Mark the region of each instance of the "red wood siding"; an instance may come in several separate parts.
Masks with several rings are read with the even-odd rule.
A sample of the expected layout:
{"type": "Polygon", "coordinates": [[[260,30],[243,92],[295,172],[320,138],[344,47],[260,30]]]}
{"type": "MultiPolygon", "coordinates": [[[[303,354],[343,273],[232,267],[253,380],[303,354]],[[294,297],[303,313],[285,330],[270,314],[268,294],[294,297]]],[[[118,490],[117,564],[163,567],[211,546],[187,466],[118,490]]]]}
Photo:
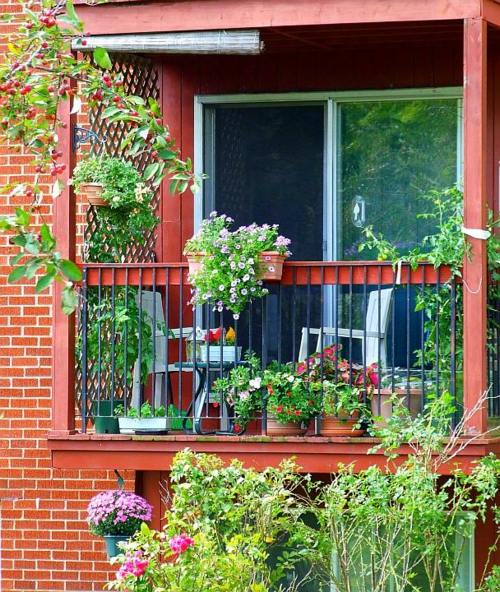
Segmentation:
{"type": "MultiPolygon", "coordinates": [[[[462,46],[460,41],[433,45],[397,45],[371,47],[369,52],[364,49],[339,50],[328,52],[310,52],[237,57],[233,56],[178,57],[165,59],[163,63],[164,111],[185,157],[193,155],[194,129],[194,98],[196,94],[222,94],[231,93],[356,90],[423,87],[462,86],[462,46]]],[[[182,244],[191,236],[193,229],[193,198],[188,192],[180,201],[178,197],[166,197],[163,205],[165,237],[162,261],[180,261],[182,254],[182,244]]]]}
{"type": "Polygon", "coordinates": [[[461,19],[481,16],[481,0],[254,0],[186,0],[179,2],[159,2],[137,5],[133,3],[125,8],[117,4],[97,6],[79,6],[78,10],[85,22],[85,30],[95,34],[198,30],[215,29],[255,28],[307,25],[323,25],[343,23],[376,23],[433,20],[461,19]]]}

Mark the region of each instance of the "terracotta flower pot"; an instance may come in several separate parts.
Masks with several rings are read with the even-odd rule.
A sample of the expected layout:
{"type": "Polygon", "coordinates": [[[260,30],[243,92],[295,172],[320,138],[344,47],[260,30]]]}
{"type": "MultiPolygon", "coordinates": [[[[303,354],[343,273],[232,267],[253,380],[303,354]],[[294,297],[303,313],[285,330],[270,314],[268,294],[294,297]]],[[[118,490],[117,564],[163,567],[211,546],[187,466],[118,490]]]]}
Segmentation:
{"type": "Polygon", "coordinates": [[[103,189],[103,185],[99,183],[82,183],[80,186],[80,192],[85,195],[89,204],[95,207],[99,207],[108,206],[108,204],[102,197],[103,189]]]}
{"type": "Polygon", "coordinates": [[[285,256],[273,251],[263,251],[259,256],[259,264],[257,274],[258,279],[269,281],[280,281],[282,276],[284,259],[285,261],[285,256]]]}
{"type": "Polygon", "coordinates": [[[267,420],[267,435],[272,436],[300,436],[304,434],[306,430],[302,427],[300,423],[291,422],[285,423],[280,423],[272,416],[268,415],[267,420]]]}
{"type": "Polygon", "coordinates": [[[192,275],[196,273],[200,270],[202,263],[203,258],[205,253],[194,253],[186,255],[189,267],[189,274],[192,275]]]}
{"type": "Polygon", "coordinates": [[[358,415],[349,416],[340,414],[339,416],[322,416],[320,435],[332,437],[335,436],[347,436],[356,437],[364,435],[364,429],[355,429],[355,426],[358,422],[358,415]]]}

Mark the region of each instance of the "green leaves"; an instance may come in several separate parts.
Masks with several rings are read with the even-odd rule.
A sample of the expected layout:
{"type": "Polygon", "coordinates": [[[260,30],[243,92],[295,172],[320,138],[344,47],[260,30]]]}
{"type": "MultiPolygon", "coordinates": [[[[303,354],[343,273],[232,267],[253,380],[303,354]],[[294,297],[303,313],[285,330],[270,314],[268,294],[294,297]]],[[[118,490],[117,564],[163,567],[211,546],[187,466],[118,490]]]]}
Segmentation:
{"type": "Polygon", "coordinates": [[[68,315],[72,313],[76,310],[78,303],[78,297],[72,285],[68,285],[63,289],[62,296],[62,309],[64,313],[68,315]]]}
{"type": "Polygon", "coordinates": [[[27,266],[26,265],[22,265],[22,266],[17,267],[11,272],[10,273],[8,277],[8,281],[9,283],[13,283],[19,280],[25,276],[27,270],[27,266]]]}
{"type": "Polygon", "coordinates": [[[82,278],[82,273],[79,267],[73,262],[69,260],[65,259],[60,261],[60,266],[61,272],[71,281],[80,281],[82,278]]]}
{"type": "Polygon", "coordinates": [[[103,69],[110,70],[112,67],[112,63],[108,53],[104,48],[99,47],[94,50],[93,54],[93,58],[96,65],[103,69]]]}

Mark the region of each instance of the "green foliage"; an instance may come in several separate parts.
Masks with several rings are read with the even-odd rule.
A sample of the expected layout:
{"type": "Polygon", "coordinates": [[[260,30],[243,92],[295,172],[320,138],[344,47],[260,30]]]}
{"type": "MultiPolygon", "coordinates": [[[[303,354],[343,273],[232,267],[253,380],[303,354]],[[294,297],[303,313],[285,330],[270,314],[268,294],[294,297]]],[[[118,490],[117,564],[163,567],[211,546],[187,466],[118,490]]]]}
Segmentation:
{"type": "MultiPolygon", "coordinates": [[[[139,409],[132,407],[127,410],[126,417],[133,418],[161,418],[166,417],[167,413],[165,408],[162,404],[154,410],[149,402],[144,402],[139,409]]],[[[117,417],[125,417],[125,410],[122,404],[115,407],[114,415],[117,417]]]]}
{"type": "MultiPolygon", "coordinates": [[[[91,371],[94,376],[110,376],[114,367],[115,381],[121,382],[125,379],[128,385],[132,385],[134,365],[139,357],[139,344],[141,356],[141,382],[145,383],[153,363],[152,323],[145,311],[140,311],[137,301],[138,288],[128,287],[116,287],[113,295],[109,289],[102,289],[99,298],[99,290],[95,288],[87,288],[87,296],[88,300],[87,311],[88,318],[86,340],[87,350],[87,357],[91,371]]],[[[82,335],[80,334],[77,346],[77,358],[81,360],[82,350],[82,335]]],[[[163,329],[158,323],[158,329],[163,329]]]]}
{"type": "Polygon", "coordinates": [[[13,215],[0,218],[0,231],[13,232],[14,236],[10,241],[19,248],[20,252],[12,258],[10,262],[13,268],[8,277],[8,282],[16,282],[22,279],[31,280],[38,274],[35,290],[38,293],[43,291],[55,281],[63,283],[62,304],[64,312],[68,315],[75,310],[77,303],[76,295],[73,289],[73,282],[81,281],[82,275],[80,268],[72,261],[62,258],[60,254],[56,249],[56,241],[49,227],[45,223],[40,226],[39,233],[35,233],[31,228],[33,214],[19,206],[13,215]]]}
{"type": "Polygon", "coordinates": [[[262,396],[261,392],[262,380],[260,369],[261,364],[259,359],[251,352],[247,352],[245,359],[248,364],[236,366],[230,370],[227,375],[214,381],[213,388],[219,402],[223,401],[232,406],[235,416],[235,431],[238,432],[246,428],[249,422],[256,417],[257,413],[262,410],[262,396]]]}
{"type": "Polygon", "coordinates": [[[363,397],[360,388],[341,382],[322,381],[324,383],[312,383],[310,386],[311,390],[316,391],[323,399],[323,413],[328,416],[360,416],[361,419],[368,419],[370,415],[369,409],[363,401],[363,397]]]}
{"type": "MultiPolygon", "coordinates": [[[[84,49],[83,26],[70,0],[46,0],[34,11],[31,2],[21,1],[21,12],[15,15],[5,15],[19,24],[0,66],[0,130],[4,141],[22,145],[28,154],[32,154],[35,174],[28,185],[16,184],[6,185],[1,191],[25,196],[28,204],[23,221],[18,214],[0,219],[0,230],[13,235],[13,242],[20,248],[20,258],[24,257],[23,265],[13,276],[13,281],[22,277],[32,279],[38,271],[44,274],[37,282],[37,291],[46,290],[54,280],[64,281],[67,276],[61,265],[61,258],[56,248],[54,237],[49,241],[37,240],[37,215],[40,206],[57,198],[64,189],[65,161],[69,155],[61,153],[58,146],[58,135],[66,124],[60,118],[58,107],[64,102],[72,101],[72,112],[77,114],[84,102],[94,107],[102,107],[104,117],[110,122],[127,122],[131,124],[121,148],[126,158],[135,158],[146,152],[155,160],[146,170],[145,180],[157,187],[167,175],[171,180],[171,191],[183,193],[189,187],[196,192],[200,181],[193,175],[191,159],[182,160],[162,116],[157,102],[151,98],[146,101],[140,97],[125,93],[122,74],[113,71],[111,58],[103,47],[94,50],[94,62],[83,60],[71,51],[71,41],[77,37],[84,49]],[[48,173],[54,180],[49,192],[45,193],[44,185],[48,173]]],[[[63,308],[67,314],[75,310],[77,299],[69,281],[63,293],[63,308]]],[[[154,224],[151,217],[135,221],[133,227],[152,228],[154,224]]],[[[116,219],[108,219],[111,228],[116,225],[116,219]]],[[[65,270],[76,279],[76,270],[65,270]]],[[[68,278],[70,282],[79,280],[68,278]]]]}
{"type": "Polygon", "coordinates": [[[279,370],[267,369],[263,375],[263,382],[268,413],[274,417],[277,422],[285,424],[289,422],[296,423],[308,422],[315,416],[321,412],[322,405],[321,392],[320,388],[312,388],[302,377],[297,376],[293,367],[284,366],[279,370]]]}
{"type": "MultiPolygon", "coordinates": [[[[365,241],[360,245],[359,250],[374,252],[379,260],[392,260],[394,266],[404,263],[415,269],[419,263],[426,262],[432,263],[434,267],[450,266],[452,278],[461,277],[464,258],[470,256],[470,245],[463,232],[463,194],[456,186],[441,190],[432,190],[422,195],[421,200],[427,204],[428,210],[418,215],[419,219],[430,220],[435,228],[434,232],[425,236],[420,245],[403,255],[394,244],[387,240],[380,234],[375,234],[372,227],[364,229],[365,241]]],[[[462,344],[463,336],[462,287],[457,285],[453,296],[450,281],[436,289],[428,287],[417,292],[416,311],[423,311],[426,341],[422,350],[417,352],[417,364],[435,370],[439,364],[443,388],[448,388],[451,371],[451,333],[452,297],[457,312],[456,323],[455,352],[456,370],[460,371],[463,366],[462,344]]],[[[489,285],[489,297],[493,303],[499,296],[498,284],[500,257],[500,237],[494,230],[500,222],[495,221],[490,212],[488,226],[491,235],[487,242],[488,264],[492,281],[489,285]]]]}
{"type": "MultiPolygon", "coordinates": [[[[270,468],[260,473],[252,469],[245,469],[239,461],[234,460],[226,467],[217,456],[199,455],[187,450],[176,454],[171,473],[171,503],[166,515],[166,526],[161,534],[145,528],[127,548],[130,557],[138,550],[147,562],[145,573],[140,577],[129,576],[126,580],[117,579],[108,585],[109,589],[133,592],[150,592],[158,590],[173,592],[192,592],[197,589],[215,592],[258,592],[299,590],[300,582],[294,576],[294,569],[301,564],[308,565],[312,562],[315,548],[313,529],[306,524],[306,506],[300,503],[299,492],[309,489],[309,480],[298,476],[293,462],[285,461],[279,468],[270,468]],[[194,544],[183,553],[175,555],[170,546],[171,538],[184,532],[192,538],[194,544]]],[[[304,582],[309,578],[307,572],[300,580],[304,582]]]]}

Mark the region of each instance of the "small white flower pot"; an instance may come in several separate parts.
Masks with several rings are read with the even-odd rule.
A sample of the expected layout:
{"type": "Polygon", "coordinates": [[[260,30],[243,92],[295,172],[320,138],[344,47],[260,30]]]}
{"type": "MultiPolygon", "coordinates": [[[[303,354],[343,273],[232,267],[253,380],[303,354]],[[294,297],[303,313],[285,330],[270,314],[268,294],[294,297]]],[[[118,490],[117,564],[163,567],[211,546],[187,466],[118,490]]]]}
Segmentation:
{"type": "MultiPolygon", "coordinates": [[[[240,361],[242,348],[241,346],[236,347],[233,345],[227,345],[220,347],[220,345],[208,346],[208,358],[210,362],[221,362],[221,351],[222,353],[222,362],[235,362],[240,361]]],[[[200,348],[200,360],[203,362],[207,362],[207,346],[201,343],[200,348]]]]}
{"type": "Polygon", "coordinates": [[[170,418],[165,417],[151,418],[141,418],[119,417],[119,428],[121,434],[133,434],[137,431],[148,431],[155,432],[169,429],[170,425],[170,418]]]}

